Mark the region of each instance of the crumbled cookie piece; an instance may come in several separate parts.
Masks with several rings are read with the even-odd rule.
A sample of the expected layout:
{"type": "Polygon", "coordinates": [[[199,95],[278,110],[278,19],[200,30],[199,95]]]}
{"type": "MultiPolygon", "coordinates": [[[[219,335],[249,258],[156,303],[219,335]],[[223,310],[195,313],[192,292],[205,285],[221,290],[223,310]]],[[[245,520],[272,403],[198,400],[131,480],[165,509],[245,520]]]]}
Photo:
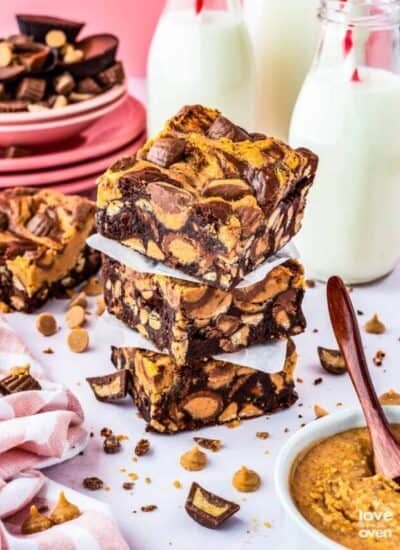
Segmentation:
{"type": "Polygon", "coordinates": [[[50,347],[48,347],[44,349],[41,351],[45,354],[54,354],[54,350],[50,347]]]}
{"type": "Polygon", "coordinates": [[[400,394],[395,391],[395,390],[392,389],[387,392],[382,394],[379,398],[380,403],[383,405],[400,405],[400,394]]]}
{"type": "Polygon", "coordinates": [[[149,440],[145,439],[140,439],[136,445],[134,451],[137,456],[142,456],[148,454],[150,450],[150,444],[149,440]]]}
{"type": "Polygon", "coordinates": [[[386,331],[386,327],[380,320],[377,314],[374,314],[372,318],[368,321],[366,323],[364,326],[366,332],[372,334],[381,334],[385,332],[386,331]]]}
{"type": "Polygon", "coordinates": [[[196,445],[191,450],[183,454],[180,458],[180,465],[185,469],[189,471],[197,471],[201,470],[205,468],[207,464],[207,455],[201,451],[199,449],[196,445]]]}
{"type": "Polygon", "coordinates": [[[269,438],[270,434],[267,432],[256,432],[256,437],[260,439],[262,439],[264,440],[269,438]]]}
{"type": "Polygon", "coordinates": [[[90,278],[82,290],[86,293],[87,296],[98,296],[103,293],[103,286],[98,277],[95,276],[90,278]]]}
{"type": "Polygon", "coordinates": [[[386,354],[384,351],[380,350],[378,350],[373,358],[373,361],[374,365],[379,367],[382,366],[384,360],[386,356],[386,354]]]}
{"type": "Polygon", "coordinates": [[[151,512],[156,510],[159,508],[155,505],[145,505],[147,506],[142,506],[141,509],[142,512],[151,512]]]}
{"type": "Polygon", "coordinates": [[[120,441],[116,436],[112,435],[107,437],[106,437],[103,444],[104,452],[107,454],[113,454],[117,453],[121,451],[121,445],[120,441]]]}
{"type": "Polygon", "coordinates": [[[79,508],[75,505],[69,502],[65,496],[64,492],[62,491],[59,496],[56,506],[52,512],[50,516],[51,521],[55,524],[61,524],[71,520],[75,519],[81,515],[79,508]]]}
{"type": "Polygon", "coordinates": [[[89,343],[89,338],[88,331],[83,328],[73,328],[70,332],[68,336],[67,341],[69,347],[71,351],[77,353],[81,353],[87,350],[89,343]]]}
{"type": "Polygon", "coordinates": [[[50,336],[54,335],[57,331],[57,323],[55,318],[52,314],[48,313],[42,313],[37,316],[35,323],[38,331],[45,336],[50,336]]]}
{"type": "Polygon", "coordinates": [[[314,385],[318,385],[322,383],[323,381],[324,380],[320,377],[319,377],[317,378],[316,378],[313,382],[314,385]]]}
{"type": "Polygon", "coordinates": [[[198,437],[193,437],[194,441],[201,447],[211,451],[214,452],[218,452],[221,448],[221,440],[217,439],[213,439],[198,437]]]}
{"type": "Polygon", "coordinates": [[[237,491],[244,492],[254,492],[260,487],[261,483],[261,479],[259,475],[254,471],[242,466],[239,470],[234,473],[232,480],[232,484],[237,491]]]}
{"type": "Polygon", "coordinates": [[[122,484],[122,488],[125,490],[132,490],[134,487],[134,482],[125,482],[122,484]]]}
{"type": "Polygon", "coordinates": [[[112,430],[108,427],[103,427],[100,432],[100,435],[103,437],[108,437],[112,435],[113,434],[112,430]]]}
{"type": "Polygon", "coordinates": [[[52,525],[52,521],[48,517],[43,514],[39,512],[38,508],[33,504],[30,508],[29,514],[22,524],[21,529],[22,534],[27,535],[32,534],[43,531],[49,529],[52,525]]]}
{"type": "Polygon", "coordinates": [[[75,306],[70,307],[67,312],[65,316],[65,320],[68,326],[72,329],[80,327],[85,323],[86,319],[86,311],[82,306],[78,305],[73,305],[75,306]]]}
{"type": "Polygon", "coordinates": [[[328,372],[332,374],[338,375],[345,374],[347,371],[346,365],[343,356],[339,350],[325,348],[323,347],[319,347],[317,348],[321,366],[328,372]]]}
{"type": "Polygon", "coordinates": [[[94,477],[90,477],[84,478],[83,482],[83,486],[87,489],[93,491],[95,491],[103,488],[104,483],[103,482],[100,478],[93,476],[94,477]]]}
{"type": "Polygon", "coordinates": [[[329,414],[327,410],[317,404],[314,405],[314,410],[315,416],[317,419],[328,415],[329,414]]]}
{"type": "Polygon", "coordinates": [[[217,528],[240,509],[240,506],[233,502],[224,499],[208,491],[194,482],[191,487],[190,491],[185,504],[186,511],[193,520],[207,528],[217,528]]]}

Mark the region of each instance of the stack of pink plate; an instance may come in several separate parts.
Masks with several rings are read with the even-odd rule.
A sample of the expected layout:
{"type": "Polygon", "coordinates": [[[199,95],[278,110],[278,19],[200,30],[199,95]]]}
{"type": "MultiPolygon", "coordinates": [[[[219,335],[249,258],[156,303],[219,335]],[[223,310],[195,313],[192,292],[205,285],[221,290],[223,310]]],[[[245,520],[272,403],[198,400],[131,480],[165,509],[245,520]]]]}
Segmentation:
{"type": "Polygon", "coordinates": [[[128,95],[124,86],[116,86],[109,91],[92,99],[60,109],[54,109],[31,113],[0,113],[0,189],[17,186],[40,186],[60,190],[66,193],[83,193],[89,195],[93,194],[98,176],[108,167],[119,158],[133,153],[144,143],[145,109],[139,101],[128,95]],[[4,158],[1,149],[11,145],[20,146],[28,149],[29,154],[18,158],[4,158]]]}

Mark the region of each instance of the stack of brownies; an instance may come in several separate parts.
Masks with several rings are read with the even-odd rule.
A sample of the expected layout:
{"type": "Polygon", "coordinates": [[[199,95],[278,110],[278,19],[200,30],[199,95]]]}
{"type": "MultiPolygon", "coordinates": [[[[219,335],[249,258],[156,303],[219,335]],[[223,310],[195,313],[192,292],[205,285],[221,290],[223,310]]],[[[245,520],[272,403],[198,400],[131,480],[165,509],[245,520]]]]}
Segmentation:
{"type": "MultiPolygon", "coordinates": [[[[287,244],[300,228],[307,194],[315,176],[317,157],[306,149],[292,149],[280,141],[261,134],[248,133],[228,120],[215,110],[196,105],[186,107],[168,121],[160,134],[147,142],[135,157],[122,158],[99,179],[97,209],[97,230],[102,235],[177,271],[177,278],[150,272],[137,271],[106,255],[102,258],[107,311],[156,345],[160,353],[138,348],[112,348],[112,360],[118,372],[120,387],[125,382],[149,428],[162,433],[170,433],[257,416],[290,406],[296,399],[293,375],[296,359],[295,347],[290,337],[304,331],[305,321],[301,308],[305,285],[303,268],[296,259],[286,259],[250,285],[243,286],[244,277],[258,268],[287,244]],[[212,358],[217,354],[231,352],[278,339],[288,339],[286,362],[273,374],[212,358]]],[[[91,385],[100,398],[108,392],[99,379],[91,385]]]]}

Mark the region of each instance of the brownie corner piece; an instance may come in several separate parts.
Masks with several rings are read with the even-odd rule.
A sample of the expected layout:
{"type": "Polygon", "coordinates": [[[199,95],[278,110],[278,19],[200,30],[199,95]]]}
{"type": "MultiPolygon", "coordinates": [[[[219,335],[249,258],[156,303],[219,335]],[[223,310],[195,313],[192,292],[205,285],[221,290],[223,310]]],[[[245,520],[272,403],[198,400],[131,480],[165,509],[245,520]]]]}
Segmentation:
{"type": "Polygon", "coordinates": [[[152,258],[195,277],[214,287],[230,290],[248,273],[284,246],[300,228],[307,194],[315,176],[317,157],[307,149],[292,149],[281,141],[258,134],[250,134],[224,117],[217,111],[197,105],[186,107],[166,123],[164,130],[154,139],[150,139],[130,162],[116,163],[99,178],[97,228],[100,233],[152,258]]]}
{"type": "Polygon", "coordinates": [[[294,372],[297,359],[296,351],[293,341],[288,340],[286,358],[280,370],[271,374],[251,368],[211,358],[194,361],[187,365],[179,366],[167,355],[136,348],[113,348],[111,358],[116,369],[127,369],[131,372],[132,382],[130,392],[137,406],[147,423],[148,430],[166,434],[198,429],[204,426],[222,424],[237,420],[243,420],[271,413],[291,406],[297,399],[294,381],[294,372]]]}
{"type": "Polygon", "coordinates": [[[95,204],[87,199],[77,196],[67,196],[55,191],[26,188],[13,188],[0,193],[0,300],[15,310],[30,312],[44,304],[49,297],[60,294],[67,289],[75,286],[97,272],[100,266],[100,254],[86,245],[86,238],[94,231],[95,204]]]}
{"type": "Polygon", "coordinates": [[[154,343],[159,350],[168,352],[177,364],[184,364],[193,359],[239,350],[249,346],[292,336],[303,332],[306,323],[302,310],[304,290],[304,269],[297,260],[289,260],[275,267],[260,281],[247,287],[239,288],[229,292],[207,286],[201,283],[193,283],[169,277],[137,272],[109,257],[103,256],[103,270],[106,307],[110,313],[154,343]]]}

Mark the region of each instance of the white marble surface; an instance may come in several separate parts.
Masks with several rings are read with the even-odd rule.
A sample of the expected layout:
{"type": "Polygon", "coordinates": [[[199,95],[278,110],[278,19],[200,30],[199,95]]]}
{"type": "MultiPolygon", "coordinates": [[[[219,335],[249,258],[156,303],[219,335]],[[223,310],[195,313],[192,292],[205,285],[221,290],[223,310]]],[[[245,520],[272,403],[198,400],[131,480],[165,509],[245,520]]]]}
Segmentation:
{"type": "MultiPolygon", "coordinates": [[[[108,343],[95,341],[94,328],[96,320],[92,303],[88,326],[92,338],[90,350],[80,355],[69,352],[66,343],[67,329],[63,318],[66,306],[65,301],[53,301],[44,308],[57,314],[61,329],[56,336],[45,338],[35,330],[35,315],[10,314],[6,317],[47,367],[52,377],[67,384],[78,396],[85,410],[87,428],[95,433],[83,456],[46,470],[47,476],[82,492],[82,478],[96,474],[110,486],[110,490],[90,494],[110,504],[132,549],[147,550],[200,550],[207,546],[224,550],[258,549],[291,550],[285,541],[285,531],[273,487],[273,471],[275,459],[282,445],[303,422],[310,422],[314,420],[313,405],[317,403],[332,412],[358,403],[348,376],[337,377],[325,373],[318,365],[316,350],[317,345],[334,346],[334,341],[328,319],[325,295],[325,285],[317,284],[316,288],[308,290],[305,301],[305,310],[308,321],[307,332],[296,338],[299,355],[297,374],[304,382],[298,385],[299,402],[290,409],[269,417],[245,422],[234,430],[223,427],[206,429],[201,432],[205,437],[217,437],[223,441],[223,449],[218,453],[209,455],[209,466],[199,473],[188,473],[179,466],[179,455],[193,445],[191,433],[169,437],[151,434],[152,453],[132,462],[134,444],[145,435],[144,424],[129,401],[119,405],[102,404],[95,401],[84,377],[111,372],[108,343]],[[220,530],[210,531],[196,524],[186,514],[183,508],[186,495],[193,479],[226,498],[236,500],[241,506],[241,511],[220,530]],[[231,484],[231,476],[243,463],[261,474],[263,485],[258,492],[247,495],[237,493],[231,484]],[[104,455],[99,432],[103,426],[110,426],[116,433],[127,434],[130,439],[123,442],[123,452],[116,455],[104,455]],[[131,494],[120,487],[127,477],[119,468],[140,475],[131,494]],[[140,506],[155,503],[159,509],[151,513],[140,512],[140,506]],[[269,431],[269,440],[256,439],[256,431],[269,431]],[[48,346],[54,347],[54,355],[45,355],[41,351],[48,346]],[[321,375],[324,381],[315,387],[313,381],[321,375]],[[173,488],[174,479],[182,483],[182,489],[173,488]],[[271,529],[262,525],[267,521],[271,523],[271,529]],[[145,482],[145,477],[151,477],[151,485],[145,482]]],[[[376,311],[387,325],[387,333],[379,336],[363,333],[367,357],[378,394],[393,388],[400,391],[400,316],[398,311],[400,278],[400,267],[389,277],[372,285],[355,288],[351,295],[356,308],[364,312],[358,319],[363,323],[376,311]],[[382,367],[373,366],[372,358],[377,349],[383,349],[387,355],[382,367]]]]}

